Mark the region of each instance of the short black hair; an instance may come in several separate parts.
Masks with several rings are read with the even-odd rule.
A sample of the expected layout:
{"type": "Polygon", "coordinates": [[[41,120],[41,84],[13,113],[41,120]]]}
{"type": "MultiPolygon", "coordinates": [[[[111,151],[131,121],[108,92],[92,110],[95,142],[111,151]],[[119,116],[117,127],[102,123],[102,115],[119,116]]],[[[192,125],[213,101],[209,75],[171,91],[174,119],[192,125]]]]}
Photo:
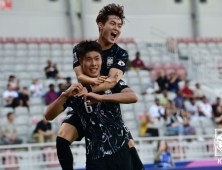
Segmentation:
{"type": "Polygon", "coordinates": [[[216,100],[220,100],[222,98],[218,97],[217,96],[216,100]]]}
{"type": "Polygon", "coordinates": [[[59,83],[58,87],[59,87],[64,84],[60,83],[59,83]]]}
{"type": "Polygon", "coordinates": [[[27,87],[23,87],[23,90],[27,90],[27,87]]]}
{"type": "Polygon", "coordinates": [[[67,77],[66,79],[67,81],[72,79],[70,78],[72,77],[67,77]]]}
{"type": "Polygon", "coordinates": [[[100,55],[102,52],[102,48],[100,44],[95,41],[83,41],[79,43],[78,48],[79,57],[83,60],[84,58],[86,53],[94,51],[98,52],[100,55]]]}
{"type": "Polygon", "coordinates": [[[7,115],[7,117],[8,119],[10,115],[15,114],[13,112],[9,112],[7,115]]]}
{"type": "Polygon", "coordinates": [[[49,88],[54,87],[54,84],[51,84],[50,83],[49,88]]]}

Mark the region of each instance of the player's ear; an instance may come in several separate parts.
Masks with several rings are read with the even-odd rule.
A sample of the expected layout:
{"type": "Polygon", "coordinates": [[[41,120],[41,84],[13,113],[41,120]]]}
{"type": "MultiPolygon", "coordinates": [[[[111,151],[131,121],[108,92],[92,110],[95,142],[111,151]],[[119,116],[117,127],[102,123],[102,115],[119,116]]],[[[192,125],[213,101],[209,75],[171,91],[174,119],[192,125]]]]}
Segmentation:
{"type": "Polygon", "coordinates": [[[99,29],[102,30],[104,25],[102,24],[104,23],[100,22],[98,24],[99,29]]]}

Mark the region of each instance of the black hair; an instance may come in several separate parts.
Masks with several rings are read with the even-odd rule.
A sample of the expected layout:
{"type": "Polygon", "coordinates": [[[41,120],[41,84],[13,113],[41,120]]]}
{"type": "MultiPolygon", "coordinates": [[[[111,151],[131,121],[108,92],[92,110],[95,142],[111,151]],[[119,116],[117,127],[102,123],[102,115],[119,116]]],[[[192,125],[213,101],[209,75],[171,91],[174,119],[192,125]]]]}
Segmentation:
{"type": "Polygon", "coordinates": [[[109,4],[105,6],[100,10],[98,15],[96,19],[97,25],[100,22],[104,24],[107,22],[109,14],[110,15],[114,15],[118,16],[121,20],[123,25],[124,23],[124,19],[125,19],[123,6],[117,5],[114,3],[110,4],[109,4]]]}
{"type": "Polygon", "coordinates": [[[50,88],[54,86],[54,84],[50,84],[49,87],[50,88]]]}
{"type": "Polygon", "coordinates": [[[15,114],[13,112],[9,112],[7,115],[7,117],[8,119],[10,115],[15,114]]]}
{"type": "Polygon", "coordinates": [[[27,87],[23,87],[23,90],[27,90],[27,87]]]}
{"type": "Polygon", "coordinates": [[[81,59],[83,60],[86,54],[86,53],[94,51],[98,52],[100,55],[102,52],[102,48],[100,44],[95,41],[83,41],[79,43],[78,48],[78,52],[81,59]]]}
{"type": "Polygon", "coordinates": [[[57,86],[59,87],[64,84],[61,83],[57,86]]]}

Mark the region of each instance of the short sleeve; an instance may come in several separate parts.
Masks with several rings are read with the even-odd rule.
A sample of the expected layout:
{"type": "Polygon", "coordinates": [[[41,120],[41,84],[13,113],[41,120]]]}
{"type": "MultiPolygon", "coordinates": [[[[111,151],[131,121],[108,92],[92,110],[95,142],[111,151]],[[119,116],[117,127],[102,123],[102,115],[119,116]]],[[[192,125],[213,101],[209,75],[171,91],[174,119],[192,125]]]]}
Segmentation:
{"type": "Polygon", "coordinates": [[[78,49],[78,45],[76,45],[73,49],[73,68],[78,67],[76,66],[80,66],[79,57],[78,49]]]}
{"type": "Polygon", "coordinates": [[[71,97],[70,99],[69,97],[63,105],[65,111],[66,109],[66,108],[71,106],[71,97]]]}
{"type": "Polygon", "coordinates": [[[117,52],[117,54],[116,59],[111,68],[116,68],[121,70],[122,72],[123,70],[123,74],[124,74],[126,66],[128,59],[128,54],[125,50],[121,49],[117,52]]]}
{"type": "Polygon", "coordinates": [[[119,80],[119,82],[115,85],[113,89],[115,93],[120,93],[123,89],[128,88],[130,87],[127,85],[126,84],[123,80],[119,80]]]}

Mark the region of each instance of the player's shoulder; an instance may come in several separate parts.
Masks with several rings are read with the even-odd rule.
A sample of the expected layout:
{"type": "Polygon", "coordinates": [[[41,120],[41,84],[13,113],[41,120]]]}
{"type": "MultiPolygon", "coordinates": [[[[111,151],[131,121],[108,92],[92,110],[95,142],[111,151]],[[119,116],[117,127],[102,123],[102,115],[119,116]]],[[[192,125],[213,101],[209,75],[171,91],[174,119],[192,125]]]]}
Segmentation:
{"type": "Polygon", "coordinates": [[[116,49],[117,47],[118,52],[127,53],[127,51],[121,47],[116,43],[115,44],[116,49]]]}
{"type": "Polygon", "coordinates": [[[79,44],[75,44],[77,45],[74,45],[73,49],[73,53],[76,52],[78,52],[78,48],[79,44]]]}

